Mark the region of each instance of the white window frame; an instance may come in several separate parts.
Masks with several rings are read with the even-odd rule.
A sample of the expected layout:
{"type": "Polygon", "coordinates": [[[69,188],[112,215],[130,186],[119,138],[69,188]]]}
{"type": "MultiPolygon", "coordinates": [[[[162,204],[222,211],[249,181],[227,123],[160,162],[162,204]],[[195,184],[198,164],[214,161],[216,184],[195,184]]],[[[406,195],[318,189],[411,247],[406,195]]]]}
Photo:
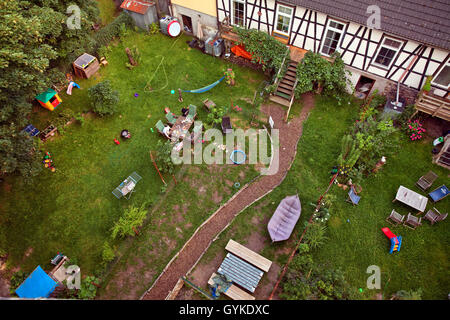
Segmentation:
{"type": "Polygon", "coordinates": [[[340,38],[339,38],[337,46],[335,50],[335,52],[340,52],[340,46],[342,42],[345,31],[346,24],[340,21],[332,19],[329,19],[324,33],[323,32],[323,37],[321,47],[319,53],[330,58],[331,55],[324,53],[323,50],[325,43],[326,37],[329,30],[331,30],[340,34],[340,38]],[[330,26],[331,21],[332,22],[337,23],[344,26],[342,30],[341,30],[330,26]]]}
{"type": "Polygon", "coordinates": [[[246,0],[232,0],[231,3],[230,14],[231,12],[231,24],[235,26],[240,26],[239,24],[235,23],[235,17],[236,19],[234,12],[234,5],[235,3],[239,3],[243,4],[244,11],[243,12],[243,25],[240,27],[245,27],[246,25],[246,0]]]}
{"type": "Polygon", "coordinates": [[[376,53],[374,56],[372,64],[381,68],[385,69],[389,69],[392,65],[396,59],[403,46],[404,42],[404,41],[398,39],[385,36],[384,36],[376,53]],[[387,48],[390,50],[396,51],[396,52],[392,58],[392,59],[388,66],[386,66],[382,64],[376,63],[376,60],[382,48],[383,47],[387,48]],[[393,46],[385,45],[384,43],[386,39],[400,43],[399,47],[397,48],[391,47],[393,46]]]}
{"type": "Polygon", "coordinates": [[[449,66],[450,68],[450,59],[448,59],[446,63],[441,66],[438,71],[433,78],[431,82],[431,84],[437,87],[447,90],[450,88],[450,85],[446,86],[444,86],[433,81],[436,79],[446,66],[449,66]]]}
{"type": "Polygon", "coordinates": [[[289,32],[290,32],[293,19],[294,9],[292,7],[280,4],[278,4],[277,7],[275,18],[275,32],[278,33],[288,36],[289,36],[289,32]],[[291,20],[289,20],[288,31],[286,32],[282,31],[277,29],[278,23],[278,19],[279,15],[284,16],[282,17],[287,17],[291,20]],[[280,7],[286,8],[291,10],[291,14],[289,15],[285,13],[279,11],[280,7]]]}

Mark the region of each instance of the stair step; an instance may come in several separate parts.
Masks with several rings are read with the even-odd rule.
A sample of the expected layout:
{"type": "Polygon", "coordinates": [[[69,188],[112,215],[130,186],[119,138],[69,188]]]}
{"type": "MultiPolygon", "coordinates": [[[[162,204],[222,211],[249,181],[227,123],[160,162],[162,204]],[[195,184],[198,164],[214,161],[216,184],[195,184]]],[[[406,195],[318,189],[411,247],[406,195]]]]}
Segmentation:
{"type": "Polygon", "coordinates": [[[286,84],[282,82],[280,83],[279,83],[278,87],[281,88],[291,91],[292,91],[293,87],[292,85],[286,84]]]}
{"type": "Polygon", "coordinates": [[[282,93],[283,92],[278,91],[274,94],[276,95],[280,97],[281,97],[289,102],[290,100],[290,95],[282,93]]]}
{"type": "Polygon", "coordinates": [[[290,90],[280,87],[278,87],[277,92],[281,92],[290,96],[292,94],[292,90],[290,90]]]}
{"type": "Polygon", "coordinates": [[[277,103],[282,105],[285,106],[289,107],[290,101],[288,101],[288,100],[276,95],[272,95],[269,97],[269,101],[270,100],[277,103]]]}
{"type": "Polygon", "coordinates": [[[287,79],[288,80],[295,82],[296,79],[295,76],[290,76],[292,75],[285,74],[285,77],[284,75],[283,80],[287,79]]]}
{"type": "Polygon", "coordinates": [[[296,72],[290,71],[292,70],[287,70],[286,74],[284,75],[290,76],[294,78],[296,77],[296,72]]]}
{"type": "Polygon", "coordinates": [[[292,65],[288,66],[288,70],[294,72],[296,72],[297,69],[296,66],[290,66],[292,65]]]}
{"type": "Polygon", "coordinates": [[[280,83],[282,83],[292,86],[294,85],[295,81],[290,79],[284,78],[283,78],[280,83]]]}

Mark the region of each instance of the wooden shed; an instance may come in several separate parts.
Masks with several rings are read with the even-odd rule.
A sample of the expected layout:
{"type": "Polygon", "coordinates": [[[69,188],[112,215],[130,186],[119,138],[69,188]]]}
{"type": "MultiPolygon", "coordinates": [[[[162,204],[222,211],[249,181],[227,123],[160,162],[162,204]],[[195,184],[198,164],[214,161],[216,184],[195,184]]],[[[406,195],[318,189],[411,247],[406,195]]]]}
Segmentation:
{"type": "Polygon", "coordinates": [[[100,66],[97,58],[89,54],[85,53],[79,57],[73,62],[73,66],[74,70],[76,76],[82,78],[89,78],[99,70],[100,66]]]}
{"type": "Polygon", "coordinates": [[[147,30],[149,29],[149,25],[153,23],[158,23],[158,18],[156,6],[154,1],[150,0],[124,0],[120,8],[122,8],[133,20],[136,26],[142,29],[147,30]]]}

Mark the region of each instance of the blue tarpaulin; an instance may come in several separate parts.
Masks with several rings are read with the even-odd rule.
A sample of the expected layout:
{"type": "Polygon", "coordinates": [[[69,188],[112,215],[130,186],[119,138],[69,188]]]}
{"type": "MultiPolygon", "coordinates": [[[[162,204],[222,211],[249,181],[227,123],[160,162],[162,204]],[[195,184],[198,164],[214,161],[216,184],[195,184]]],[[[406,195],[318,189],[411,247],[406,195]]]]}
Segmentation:
{"type": "Polygon", "coordinates": [[[21,298],[45,298],[49,297],[54,290],[57,285],[57,282],[53,280],[50,276],[49,277],[39,265],[15,291],[17,295],[21,298]]]}

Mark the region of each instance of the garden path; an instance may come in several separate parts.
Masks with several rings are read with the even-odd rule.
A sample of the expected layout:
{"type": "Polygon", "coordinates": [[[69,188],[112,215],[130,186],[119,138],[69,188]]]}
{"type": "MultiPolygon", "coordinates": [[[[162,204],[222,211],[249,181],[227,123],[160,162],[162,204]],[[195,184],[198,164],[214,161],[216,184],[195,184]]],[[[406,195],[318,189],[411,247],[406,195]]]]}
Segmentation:
{"type": "Polygon", "coordinates": [[[150,289],[141,298],[145,300],[161,300],[165,299],[169,292],[173,289],[180,277],[185,276],[207,249],[213,240],[232,220],[237,215],[245,208],[269,193],[278,186],[279,186],[286,176],[295,158],[297,149],[297,145],[303,130],[303,123],[307,118],[311,110],[314,106],[314,98],[312,94],[306,94],[302,97],[303,107],[299,115],[288,123],[284,123],[285,109],[279,105],[275,104],[271,104],[263,105],[261,108],[264,113],[271,116],[275,123],[275,128],[279,129],[280,152],[279,163],[279,169],[277,173],[273,175],[262,176],[254,182],[243,189],[232,199],[219,209],[210,220],[200,227],[197,232],[193,235],[179,252],[177,258],[172,260],[150,289]]]}

